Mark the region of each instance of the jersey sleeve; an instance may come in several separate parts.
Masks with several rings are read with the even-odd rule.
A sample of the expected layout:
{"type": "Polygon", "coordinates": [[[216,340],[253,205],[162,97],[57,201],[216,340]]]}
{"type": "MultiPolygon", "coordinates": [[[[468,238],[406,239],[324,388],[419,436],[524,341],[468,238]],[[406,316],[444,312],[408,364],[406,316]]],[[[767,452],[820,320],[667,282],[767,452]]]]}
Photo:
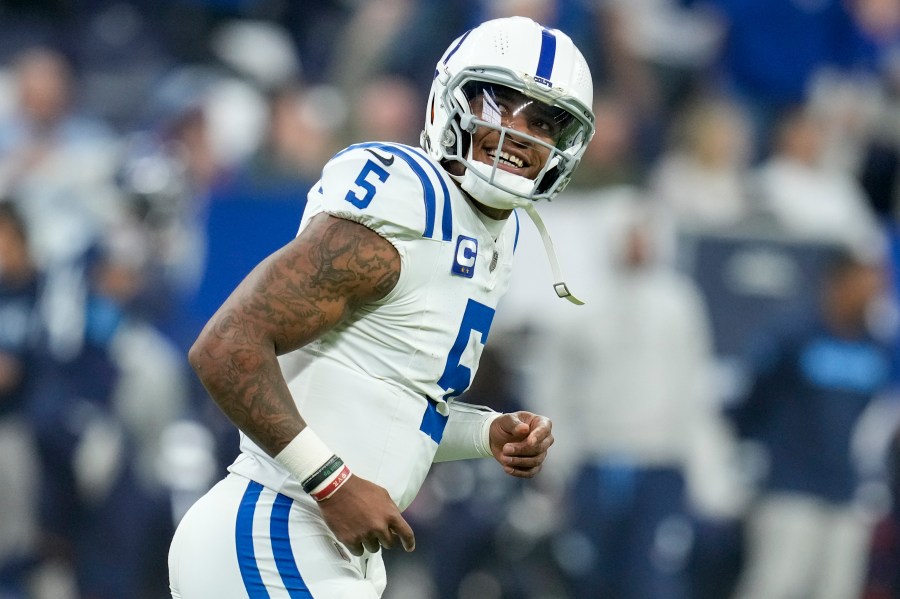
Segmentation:
{"type": "Polygon", "coordinates": [[[433,236],[434,220],[438,201],[450,201],[440,197],[440,178],[433,166],[424,155],[411,148],[394,144],[360,144],[340,152],[325,165],[320,182],[310,191],[310,200],[313,205],[319,204],[319,211],[360,223],[389,239],[411,239],[433,236]]]}

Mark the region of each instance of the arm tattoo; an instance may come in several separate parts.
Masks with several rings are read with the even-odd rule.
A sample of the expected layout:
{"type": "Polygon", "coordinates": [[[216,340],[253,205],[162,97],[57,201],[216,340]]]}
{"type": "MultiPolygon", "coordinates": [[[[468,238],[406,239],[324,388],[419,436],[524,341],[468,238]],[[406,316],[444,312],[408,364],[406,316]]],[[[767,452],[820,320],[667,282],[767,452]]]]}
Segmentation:
{"type": "Polygon", "coordinates": [[[399,256],[395,248],[378,234],[357,223],[319,214],[300,236],[259,265],[242,283],[211,320],[191,350],[191,362],[212,397],[230,419],[261,446],[274,455],[302,429],[303,424],[281,373],[276,356],[304,345],[318,338],[363,304],[383,298],[396,284],[400,274],[399,256]]]}

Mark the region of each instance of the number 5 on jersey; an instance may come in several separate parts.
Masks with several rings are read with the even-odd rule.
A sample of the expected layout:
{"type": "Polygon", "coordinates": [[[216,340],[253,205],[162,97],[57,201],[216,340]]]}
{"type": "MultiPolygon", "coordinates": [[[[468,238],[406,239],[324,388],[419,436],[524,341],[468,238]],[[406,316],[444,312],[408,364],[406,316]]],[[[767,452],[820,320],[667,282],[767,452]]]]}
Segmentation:
{"type": "Polygon", "coordinates": [[[470,338],[473,332],[481,333],[480,340],[482,346],[486,343],[494,315],[496,310],[469,298],[466,307],[457,337],[449,353],[442,376],[436,383],[447,392],[444,397],[445,400],[459,395],[467,389],[471,383],[472,373],[470,368],[462,364],[463,353],[468,346],[470,338]]]}
{"type": "Polygon", "coordinates": [[[372,174],[382,183],[386,181],[390,174],[386,169],[369,159],[365,164],[354,182],[364,192],[364,196],[360,198],[355,191],[351,189],[346,194],[345,199],[359,209],[365,209],[371,202],[377,190],[373,181],[372,174]]]}

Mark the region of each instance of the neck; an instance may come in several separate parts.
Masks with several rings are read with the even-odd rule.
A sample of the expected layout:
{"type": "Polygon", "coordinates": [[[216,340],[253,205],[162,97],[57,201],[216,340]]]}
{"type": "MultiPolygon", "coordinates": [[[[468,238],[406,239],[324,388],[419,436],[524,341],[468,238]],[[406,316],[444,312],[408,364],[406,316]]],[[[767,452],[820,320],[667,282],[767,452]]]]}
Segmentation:
{"type": "Polygon", "coordinates": [[[509,209],[500,209],[487,206],[469,196],[473,204],[481,213],[490,218],[496,220],[504,220],[508,218],[513,210],[509,209]]]}

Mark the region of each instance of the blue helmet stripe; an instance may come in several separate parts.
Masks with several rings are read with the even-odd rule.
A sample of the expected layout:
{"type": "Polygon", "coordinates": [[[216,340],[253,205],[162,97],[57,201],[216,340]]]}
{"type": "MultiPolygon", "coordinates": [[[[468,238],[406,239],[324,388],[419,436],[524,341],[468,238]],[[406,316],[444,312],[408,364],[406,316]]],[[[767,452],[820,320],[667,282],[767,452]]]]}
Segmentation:
{"type": "Polygon", "coordinates": [[[240,572],[245,588],[250,599],[268,599],[269,595],[262,580],[256,561],[253,543],[253,523],[255,509],[263,486],[251,480],[241,501],[236,520],[235,536],[237,556],[240,572]]]}
{"type": "Polygon", "coordinates": [[[442,62],[442,64],[446,64],[452,56],[456,53],[472,30],[470,29],[463,34],[459,39],[455,46],[450,50],[442,62]]]}
{"type": "Polygon", "coordinates": [[[549,81],[550,80],[555,60],[557,41],[556,37],[548,28],[543,28],[540,53],[537,67],[536,76],[549,81]]]}

